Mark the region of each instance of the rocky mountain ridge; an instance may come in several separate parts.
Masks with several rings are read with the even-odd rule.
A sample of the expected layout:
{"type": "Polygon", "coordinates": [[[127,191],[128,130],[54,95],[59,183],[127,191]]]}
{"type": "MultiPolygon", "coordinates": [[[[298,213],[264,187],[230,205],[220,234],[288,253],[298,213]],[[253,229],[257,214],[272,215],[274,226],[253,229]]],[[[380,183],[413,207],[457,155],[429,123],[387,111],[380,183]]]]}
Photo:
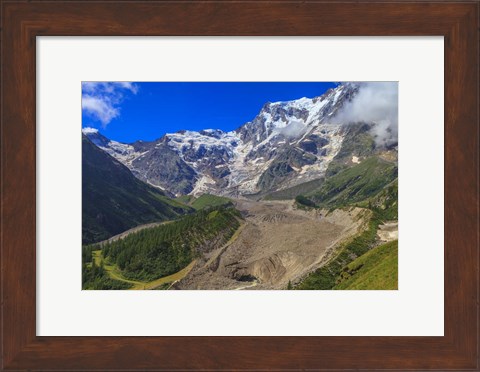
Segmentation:
{"type": "Polygon", "coordinates": [[[363,130],[352,131],[352,126],[335,119],[337,112],[359,92],[362,84],[344,83],[318,97],[297,99],[292,101],[266,103],[255,118],[234,131],[229,132],[213,129],[198,131],[181,131],[166,135],[152,142],[139,141],[129,144],[109,140],[94,129],[84,128],[83,133],[95,144],[129,168],[135,176],[151,185],[176,195],[211,193],[221,195],[237,196],[266,193],[280,190],[323,177],[332,161],[341,153],[343,161],[357,161],[367,151],[375,151],[374,141],[365,141],[367,149],[352,148],[342,149],[345,138],[359,132],[364,137],[372,137],[368,130],[376,123],[362,123],[363,130]]]}

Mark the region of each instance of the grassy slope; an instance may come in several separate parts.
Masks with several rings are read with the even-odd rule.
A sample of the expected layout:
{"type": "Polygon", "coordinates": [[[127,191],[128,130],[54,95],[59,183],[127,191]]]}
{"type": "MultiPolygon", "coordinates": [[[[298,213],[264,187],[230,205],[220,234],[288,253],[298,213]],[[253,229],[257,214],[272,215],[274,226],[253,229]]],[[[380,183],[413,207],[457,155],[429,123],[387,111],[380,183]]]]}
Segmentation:
{"type": "MultiPolygon", "coordinates": [[[[155,289],[165,284],[170,284],[181,279],[187,275],[193,267],[196,261],[192,261],[189,265],[184,268],[176,273],[167,276],[148,282],[130,280],[124,277],[121,272],[116,265],[112,265],[106,264],[104,266],[106,272],[112,281],[127,283],[124,289],[139,290],[144,290],[155,289]]],[[[103,260],[105,262],[102,255],[101,250],[96,250],[98,251],[93,251],[93,257],[97,265],[100,265],[103,260]]]]}
{"type": "Polygon", "coordinates": [[[340,275],[339,283],[333,289],[350,290],[391,290],[398,289],[398,241],[393,241],[374,248],[356,259],[345,267],[340,275]]]}
{"type": "Polygon", "coordinates": [[[130,170],[93,144],[90,140],[83,136],[82,145],[82,238],[83,244],[88,244],[106,239],[138,225],[156,221],[170,220],[191,211],[191,208],[167,197],[159,190],[146,184],[134,177],[130,170]]]}
{"type": "Polygon", "coordinates": [[[373,197],[356,204],[360,207],[369,208],[375,210],[380,217],[384,220],[398,220],[398,179],[396,179],[388,185],[381,191],[373,197]]]}
{"type": "Polygon", "coordinates": [[[195,197],[192,195],[184,195],[177,197],[175,200],[181,203],[189,205],[195,200],[195,197]]]}
{"type": "Polygon", "coordinates": [[[336,255],[328,263],[311,273],[300,283],[294,288],[308,290],[317,289],[326,290],[333,289],[337,283],[344,268],[357,258],[367,253],[376,243],[376,234],[379,226],[384,220],[398,219],[398,205],[397,200],[398,190],[397,181],[394,181],[378,193],[371,198],[362,203],[371,207],[372,215],[365,230],[351,240],[344,243],[339,247],[336,255]]]}
{"type": "Polygon", "coordinates": [[[108,272],[109,269],[105,266],[103,261],[96,251],[82,249],[82,255],[85,259],[85,255],[87,252],[89,256],[88,263],[83,260],[82,269],[82,290],[118,290],[129,289],[134,284],[123,280],[119,280],[108,272]]]}
{"type": "Polygon", "coordinates": [[[385,161],[377,157],[371,157],[356,165],[342,171],[328,178],[322,185],[319,190],[306,195],[310,199],[315,202],[317,206],[325,208],[338,208],[356,203],[372,197],[380,192],[386,186],[395,180],[398,174],[398,170],[395,164],[385,161]]]}
{"type": "Polygon", "coordinates": [[[232,204],[231,200],[225,197],[218,196],[210,194],[203,194],[192,202],[191,205],[194,209],[199,210],[207,208],[230,205],[232,204]]]}
{"type": "Polygon", "coordinates": [[[305,182],[282,190],[276,191],[266,195],[264,198],[266,200],[280,200],[293,199],[300,194],[304,194],[312,192],[319,189],[324,181],[323,177],[322,179],[317,179],[310,181],[305,182]]]}

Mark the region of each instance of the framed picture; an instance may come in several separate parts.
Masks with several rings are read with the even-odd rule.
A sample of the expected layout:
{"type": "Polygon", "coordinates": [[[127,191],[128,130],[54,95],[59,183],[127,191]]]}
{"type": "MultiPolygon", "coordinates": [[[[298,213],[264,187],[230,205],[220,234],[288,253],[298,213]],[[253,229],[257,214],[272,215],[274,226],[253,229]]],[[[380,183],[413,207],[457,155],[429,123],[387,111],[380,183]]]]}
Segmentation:
{"type": "Polygon", "coordinates": [[[478,370],[478,363],[478,110],[478,2],[451,3],[153,2],[11,2],[2,2],[2,240],[2,369],[160,370],[241,369],[245,370],[366,369],[478,370]]]}

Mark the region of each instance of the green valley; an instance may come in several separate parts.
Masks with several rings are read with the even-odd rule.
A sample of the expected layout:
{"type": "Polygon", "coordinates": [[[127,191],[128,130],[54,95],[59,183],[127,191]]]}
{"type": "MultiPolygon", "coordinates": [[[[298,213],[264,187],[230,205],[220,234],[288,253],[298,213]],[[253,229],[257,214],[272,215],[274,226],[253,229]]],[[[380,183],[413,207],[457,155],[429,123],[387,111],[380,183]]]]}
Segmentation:
{"type": "Polygon", "coordinates": [[[194,200],[190,205],[197,210],[214,207],[223,206],[232,206],[233,204],[230,198],[223,197],[210,194],[203,194],[194,200]]]}
{"type": "Polygon", "coordinates": [[[225,290],[283,290],[397,289],[398,280],[398,82],[340,82],[336,83],[250,82],[155,83],[137,82],[89,82],[82,85],[82,160],[82,289],[225,290]],[[113,109],[99,116],[101,102],[113,109]],[[240,96],[225,94],[231,90],[240,96]]]}
{"type": "Polygon", "coordinates": [[[202,209],[221,206],[233,206],[232,200],[226,197],[214,195],[212,194],[206,193],[196,197],[192,195],[183,195],[177,198],[176,200],[189,206],[190,206],[196,210],[200,210],[202,209]]]}

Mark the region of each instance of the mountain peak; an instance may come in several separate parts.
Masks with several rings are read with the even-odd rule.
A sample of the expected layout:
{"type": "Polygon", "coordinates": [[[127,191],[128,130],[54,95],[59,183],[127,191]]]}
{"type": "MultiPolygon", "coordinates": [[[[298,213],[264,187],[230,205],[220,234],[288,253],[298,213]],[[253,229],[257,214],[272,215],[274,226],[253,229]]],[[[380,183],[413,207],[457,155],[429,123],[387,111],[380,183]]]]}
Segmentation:
{"type": "Polygon", "coordinates": [[[100,133],[92,133],[88,134],[94,143],[129,167],[136,176],[153,185],[161,187],[176,194],[209,192],[232,195],[241,195],[276,190],[323,177],[329,164],[339,151],[345,134],[338,120],[334,119],[337,112],[356,95],[361,87],[359,83],[347,83],[337,85],[320,96],[311,98],[303,97],[295,100],[265,103],[255,118],[233,131],[227,132],[216,129],[206,129],[198,131],[184,130],[166,134],[157,141],[126,145],[115,141],[105,142],[100,133]]]}

